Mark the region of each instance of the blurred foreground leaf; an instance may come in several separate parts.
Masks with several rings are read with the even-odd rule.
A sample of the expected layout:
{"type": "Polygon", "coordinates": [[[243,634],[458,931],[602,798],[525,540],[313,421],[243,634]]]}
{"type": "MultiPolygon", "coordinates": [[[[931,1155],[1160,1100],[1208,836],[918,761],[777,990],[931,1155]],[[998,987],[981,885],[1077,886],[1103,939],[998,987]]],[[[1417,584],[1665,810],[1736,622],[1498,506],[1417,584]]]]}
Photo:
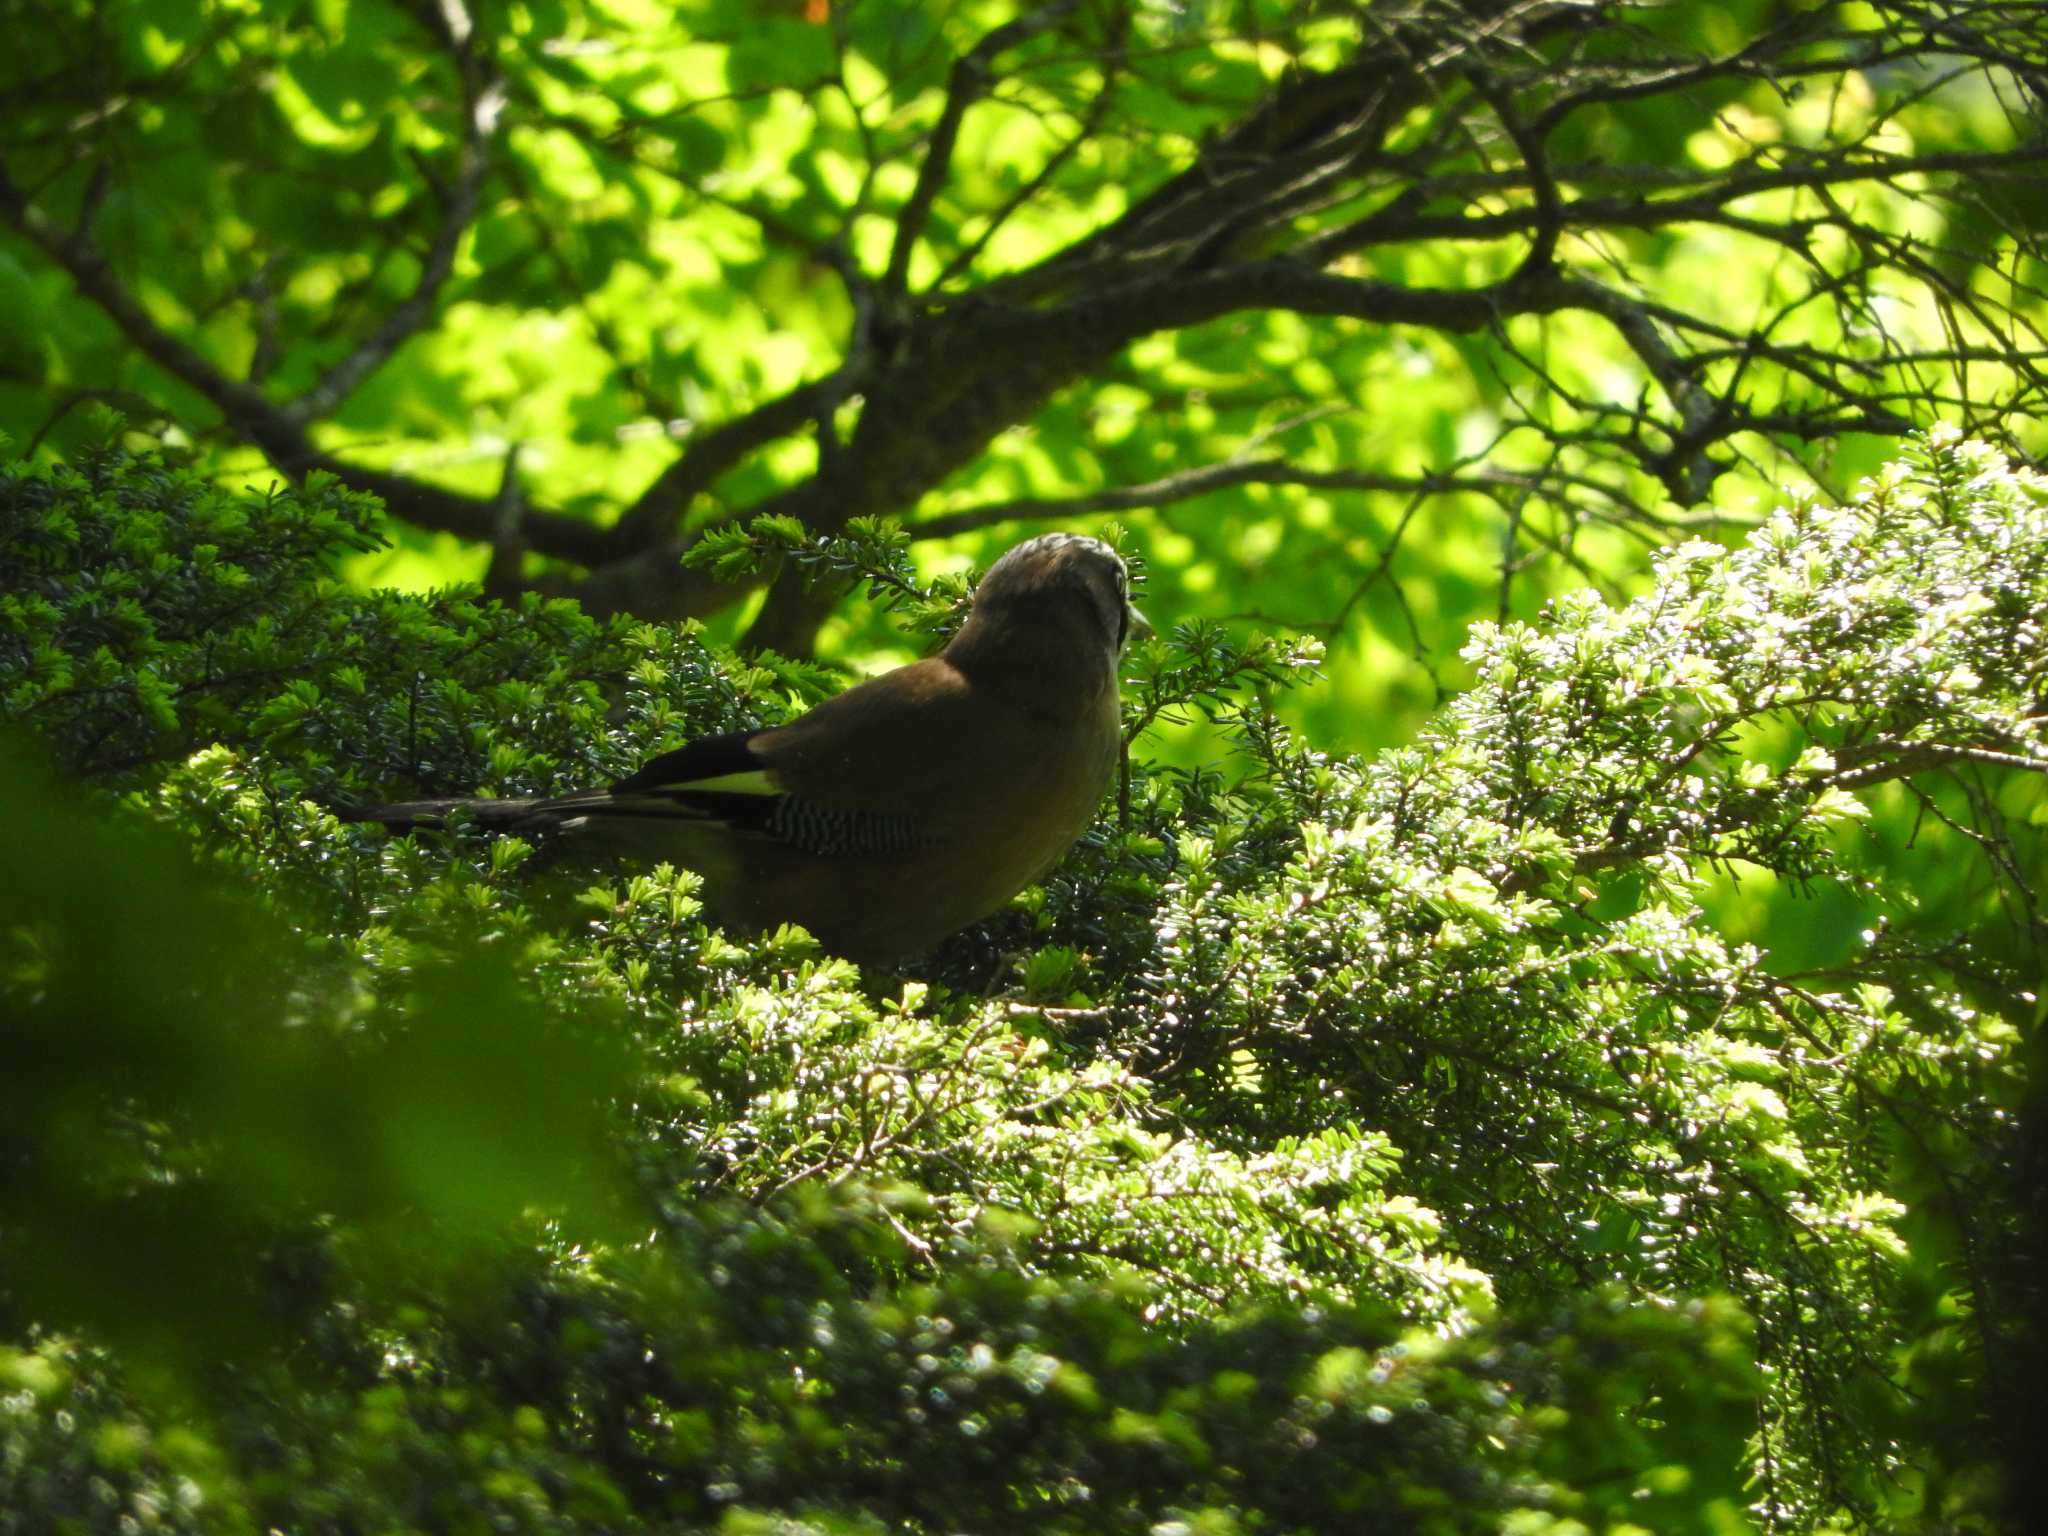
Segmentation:
{"type": "Polygon", "coordinates": [[[397,995],[378,996],[343,946],[302,932],[277,905],[193,865],[169,833],[134,816],[86,810],[12,745],[0,759],[0,800],[11,808],[0,893],[0,1053],[0,1306],[50,1326],[81,1327],[140,1356],[186,1366],[281,1341],[290,1323],[264,1279],[285,1254],[342,1221],[363,1260],[415,1278],[436,1272],[543,1214],[571,1213],[571,1227],[605,1229],[620,1212],[604,1140],[606,1096],[622,1083],[626,1057],[602,1007],[575,1021],[550,1014],[491,953],[425,963],[397,995]]]}

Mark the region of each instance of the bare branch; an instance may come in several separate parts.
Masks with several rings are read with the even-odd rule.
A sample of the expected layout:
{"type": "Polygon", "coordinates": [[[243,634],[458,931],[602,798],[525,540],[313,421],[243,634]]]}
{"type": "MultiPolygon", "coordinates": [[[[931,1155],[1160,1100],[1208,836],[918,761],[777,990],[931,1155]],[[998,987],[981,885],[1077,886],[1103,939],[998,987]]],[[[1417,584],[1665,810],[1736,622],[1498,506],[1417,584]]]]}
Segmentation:
{"type": "Polygon", "coordinates": [[[910,257],[948,173],[961,122],[970,106],[987,90],[992,64],[1001,55],[1063,19],[1074,10],[1077,0],[1057,0],[992,31],[953,65],[941,117],[935,126],[913,191],[897,221],[896,235],[882,285],[885,294],[898,297],[906,291],[910,257]]]}
{"type": "Polygon", "coordinates": [[[716,479],[762,445],[803,428],[858,385],[858,377],[843,368],[832,375],[804,384],[730,421],[695,436],[678,458],[651,483],[622,515],[608,543],[606,553],[615,558],[643,548],[672,529],[676,519],[716,479]]]}
{"type": "Polygon", "coordinates": [[[453,182],[440,192],[440,220],[421,260],[418,280],[378,327],[284,410],[297,422],[313,422],[330,415],[402,345],[429,325],[443,288],[455,268],[455,254],[477,212],[489,163],[489,147],[504,109],[504,86],[495,81],[477,85],[469,51],[470,17],[456,0],[440,0],[440,24],[458,47],[457,68],[463,79],[463,141],[453,182]]]}
{"type": "MultiPolygon", "coordinates": [[[[117,277],[98,248],[86,237],[60,229],[22,194],[0,164],[0,216],[64,269],[79,289],[115,321],[137,350],[218,407],[232,429],[261,447],[274,465],[295,479],[312,470],[323,470],[383,498],[393,514],[426,528],[488,543],[496,527],[495,503],[426,485],[399,475],[347,465],[315,446],[304,427],[257,389],[237,381],[158,325],[117,277]]],[[[535,548],[562,559],[594,561],[604,548],[602,531],[583,521],[557,513],[530,513],[524,527],[535,548]]]]}
{"type": "Polygon", "coordinates": [[[507,448],[503,462],[500,487],[495,506],[496,524],[493,535],[491,559],[483,583],[485,596],[503,598],[515,594],[521,587],[521,569],[526,551],[523,525],[526,512],[524,489],[517,476],[521,445],[514,443],[507,448]]]}
{"type": "Polygon", "coordinates": [[[1511,471],[1486,469],[1430,475],[1408,476],[1362,471],[1323,471],[1300,468],[1281,458],[1226,461],[1183,471],[1153,481],[1065,498],[1021,498],[982,505],[916,521],[907,530],[915,540],[938,539],[1001,524],[1078,517],[1102,512],[1147,510],[1237,486],[1260,484],[1326,490],[1429,496],[1467,492],[1495,497],[1541,489],[1543,477],[1511,471]]]}
{"type": "Polygon", "coordinates": [[[982,231],[949,261],[931,285],[934,291],[941,291],[973,266],[996,233],[1021,209],[1047,189],[1081,146],[1093,139],[1102,128],[1113,100],[1116,76],[1113,55],[1105,59],[1103,79],[1076,131],[1069,136],[1030,179],[987,216],[982,231]]]}

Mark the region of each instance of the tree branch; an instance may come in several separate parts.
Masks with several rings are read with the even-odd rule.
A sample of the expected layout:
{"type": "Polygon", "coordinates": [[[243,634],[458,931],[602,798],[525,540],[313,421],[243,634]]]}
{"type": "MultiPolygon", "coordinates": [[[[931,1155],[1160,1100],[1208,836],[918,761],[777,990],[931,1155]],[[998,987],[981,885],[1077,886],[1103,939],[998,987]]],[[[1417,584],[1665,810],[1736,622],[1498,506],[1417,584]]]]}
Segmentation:
{"type": "Polygon", "coordinates": [[[801,385],[739,417],[693,437],[682,453],[647,487],[616,523],[604,549],[605,556],[617,560],[649,547],[670,532],[690,503],[719,477],[759,447],[802,428],[859,387],[860,371],[843,366],[831,375],[801,385]]]}
{"type": "MultiPolygon", "coordinates": [[[[352,486],[378,494],[394,514],[421,527],[489,543],[498,524],[495,502],[429,486],[400,475],[350,466],[316,447],[303,425],[253,387],[237,381],[158,325],[119,279],[97,247],[87,237],[61,229],[21,193],[4,166],[0,164],[0,216],[68,273],[81,293],[100,306],[142,354],[215,405],[232,428],[259,446],[279,470],[295,480],[314,470],[328,471],[352,486]]],[[[523,528],[533,547],[555,557],[587,563],[601,557],[605,533],[584,520],[547,512],[528,512],[523,528]]]]}
{"type": "Polygon", "coordinates": [[[1186,470],[1148,482],[1062,498],[1022,498],[982,504],[918,521],[907,526],[910,537],[919,540],[939,539],[1004,523],[1077,517],[1102,512],[1142,510],[1168,505],[1228,488],[1253,484],[1408,495],[1434,495],[1466,492],[1491,496],[1532,491],[1543,483],[1540,477],[1512,471],[1480,469],[1469,472],[1408,476],[1362,471],[1321,471],[1300,468],[1281,458],[1227,461],[1186,470]]]}
{"type": "Polygon", "coordinates": [[[463,134],[455,179],[443,192],[441,217],[412,290],[367,337],[284,410],[293,419],[302,423],[328,416],[403,344],[430,322],[443,287],[452,272],[456,252],[479,207],[482,186],[490,165],[488,149],[502,112],[506,95],[500,81],[476,82],[474,56],[468,49],[469,21],[455,0],[442,0],[442,23],[457,42],[456,66],[463,83],[463,134]]]}
{"type": "Polygon", "coordinates": [[[888,266],[882,280],[883,293],[893,300],[906,293],[909,262],[939,191],[948,176],[960,126],[969,107],[986,92],[993,63],[1001,55],[1058,22],[1073,11],[1078,0],[1057,0],[988,33],[973,49],[956,60],[950,73],[946,98],[910,197],[898,218],[888,266]]]}

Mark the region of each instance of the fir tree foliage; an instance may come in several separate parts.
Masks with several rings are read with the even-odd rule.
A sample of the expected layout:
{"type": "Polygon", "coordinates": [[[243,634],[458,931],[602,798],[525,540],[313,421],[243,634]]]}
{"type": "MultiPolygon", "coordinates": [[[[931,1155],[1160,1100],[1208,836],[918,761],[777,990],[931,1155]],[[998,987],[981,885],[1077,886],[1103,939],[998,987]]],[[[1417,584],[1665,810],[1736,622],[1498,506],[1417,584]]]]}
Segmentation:
{"type": "MultiPolygon", "coordinates": [[[[1997,1258],[2018,1215],[1999,1185],[2039,958],[2048,481],[1938,432],[1841,505],[1786,505],[1739,547],[1681,545],[1632,604],[1568,595],[1533,623],[1479,628],[1466,655],[1477,678],[1412,745],[1365,762],[1316,752],[1276,721],[1269,696],[1313,669],[1313,646],[1186,625],[1138,649],[1128,686],[1132,771],[1097,829],[1046,884],[909,972],[863,975],[789,931],[742,945],[707,923],[687,870],[574,870],[512,839],[389,837],[331,814],[354,796],[546,791],[599,781],[700,732],[782,719],[833,686],[816,666],[735,658],[693,627],[592,619],[565,602],[349,592],[330,562],[370,541],[375,506],[331,481],[238,496],[145,453],[0,474],[0,696],[18,824],[0,897],[10,1071],[0,1077],[0,1530],[590,1530],[1557,1531],[1958,1528],[1988,1519],[2002,1357],[2028,1317],[2025,1281],[1997,1258]],[[1744,938],[1740,902],[1761,880],[1855,919],[1829,941],[1744,938]],[[1237,751],[1194,770],[1145,766],[1148,731],[1192,710],[1220,721],[1237,751]]],[[[859,583],[939,631],[966,588],[920,584],[887,523],[818,543],[761,520],[698,547],[737,571],[780,560],[859,583]]]]}

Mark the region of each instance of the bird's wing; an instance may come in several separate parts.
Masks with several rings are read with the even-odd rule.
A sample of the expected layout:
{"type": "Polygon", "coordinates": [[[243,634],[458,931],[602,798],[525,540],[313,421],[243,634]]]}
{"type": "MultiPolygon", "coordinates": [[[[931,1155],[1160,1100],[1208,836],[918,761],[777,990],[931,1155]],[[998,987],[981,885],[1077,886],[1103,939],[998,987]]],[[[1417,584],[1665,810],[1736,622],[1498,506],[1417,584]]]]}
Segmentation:
{"type": "Polygon", "coordinates": [[[870,807],[827,805],[790,791],[754,744],[768,732],[752,731],[702,738],[674,751],[657,756],[605,793],[574,797],[576,814],[607,818],[677,818],[718,822],[739,834],[758,837],[822,857],[869,857],[911,853],[929,844],[915,818],[870,807]]]}
{"type": "Polygon", "coordinates": [[[669,794],[732,793],[749,796],[773,795],[781,791],[768,780],[766,765],[751,745],[761,731],[742,731],[698,739],[681,748],[654,757],[612,787],[612,794],[659,793],[669,794]]]}

